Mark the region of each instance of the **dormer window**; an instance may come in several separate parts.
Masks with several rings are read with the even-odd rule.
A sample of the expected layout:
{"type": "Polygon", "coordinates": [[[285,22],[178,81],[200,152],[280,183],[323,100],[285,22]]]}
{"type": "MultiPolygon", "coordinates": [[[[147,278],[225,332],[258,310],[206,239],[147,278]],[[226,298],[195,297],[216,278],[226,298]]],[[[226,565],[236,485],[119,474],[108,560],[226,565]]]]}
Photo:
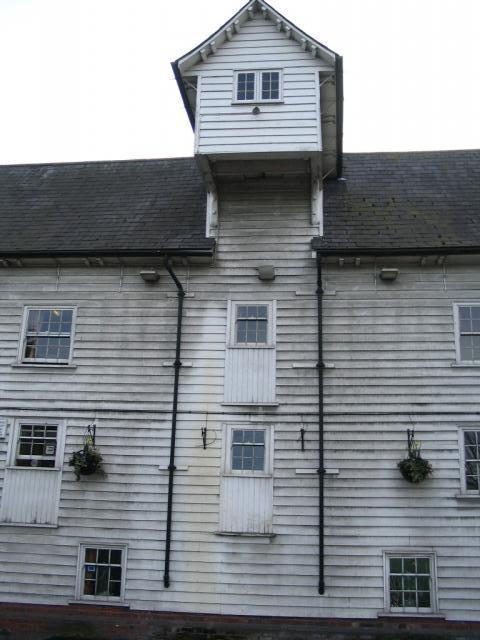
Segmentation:
{"type": "Polygon", "coordinates": [[[281,71],[277,70],[260,70],[258,71],[237,71],[235,75],[234,102],[238,103],[249,102],[278,102],[282,100],[281,83],[281,71]]]}

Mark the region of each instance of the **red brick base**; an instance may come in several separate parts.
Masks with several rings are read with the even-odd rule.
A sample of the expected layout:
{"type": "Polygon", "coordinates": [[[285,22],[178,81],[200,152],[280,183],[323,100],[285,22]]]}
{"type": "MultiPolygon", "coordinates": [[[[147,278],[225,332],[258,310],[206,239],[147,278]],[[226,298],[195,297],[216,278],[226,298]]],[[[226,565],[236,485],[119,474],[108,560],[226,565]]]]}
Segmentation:
{"type": "Polygon", "coordinates": [[[240,616],[201,615],[123,610],[115,607],[82,605],[58,606],[0,604],[0,640],[354,640],[404,640],[480,640],[480,623],[464,622],[448,622],[436,619],[414,618],[366,620],[362,619],[325,619],[271,618],[240,616]]]}

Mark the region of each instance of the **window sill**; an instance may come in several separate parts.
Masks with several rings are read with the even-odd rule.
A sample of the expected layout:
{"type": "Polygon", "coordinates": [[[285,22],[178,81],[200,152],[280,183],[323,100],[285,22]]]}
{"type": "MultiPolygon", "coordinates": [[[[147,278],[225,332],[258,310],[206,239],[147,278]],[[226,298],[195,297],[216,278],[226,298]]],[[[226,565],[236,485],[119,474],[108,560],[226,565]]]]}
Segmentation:
{"type": "Polygon", "coordinates": [[[256,105],[283,104],[284,104],[284,99],[276,99],[274,100],[232,100],[231,105],[245,105],[249,106],[256,105]]]}
{"type": "Polygon", "coordinates": [[[124,602],[115,601],[95,600],[96,599],[88,600],[79,599],[77,600],[68,601],[68,605],[74,605],[76,606],[81,605],[92,606],[109,607],[113,607],[129,609],[130,605],[124,602]]]}
{"type": "Polygon", "coordinates": [[[11,465],[7,465],[4,469],[11,470],[33,470],[41,472],[60,472],[62,469],[58,467],[37,467],[29,466],[11,465]]]}
{"type": "Polygon", "coordinates": [[[257,472],[249,470],[242,471],[237,472],[239,473],[231,472],[223,473],[221,477],[249,478],[269,479],[273,478],[273,474],[269,473],[257,472]]]}
{"type": "Polygon", "coordinates": [[[262,344],[250,343],[246,343],[244,344],[229,344],[227,348],[230,349],[275,349],[277,345],[271,344],[262,344]]]}
{"type": "Polygon", "coordinates": [[[231,407],[229,406],[236,407],[278,407],[280,403],[274,402],[223,402],[220,406],[231,407]]]}
{"type": "Polygon", "coordinates": [[[276,533],[253,533],[237,532],[233,532],[215,531],[215,535],[223,537],[238,537],[255,538],[272,539],[276,537],[276,533]]]}
{"type": "Polygon", "coordinates": [[[43,363],[34,364],[36,363],[23,363],[15,362],[10,365],[13,368],[41,369],[76,369],[78,365],[68,364],[43,363]]]}
{"type": "Polygon", "coordinates": [[[480,502],[480,493],[478,494],[472,494],[463,493],[459,494],[456,494],[455,497],[458,500],[463,500],[476,502],[480,502]]]}
{"type": "Polygon", "coordinates": [[[441,620],[445,620],[446,616],[444,614],[434,613],[421,613],[417,612],[407,613],[381,612],[377,613],[377,618],[382,618],[419,619],[426,620],[424,619],[441,620]]]}
{"type": "Polygon", "coordinates": [[[479,363],[469,362],[455,362],[451,363],[451,368],[480,368],[480,361],[479,363]]]}
{"type": "Polygon", "coordinates": [[[18,527],[41,528],[56,529],[60,526],[57,524],[37,524],[6,522],[0,522],[0,527],[18,527]]]}

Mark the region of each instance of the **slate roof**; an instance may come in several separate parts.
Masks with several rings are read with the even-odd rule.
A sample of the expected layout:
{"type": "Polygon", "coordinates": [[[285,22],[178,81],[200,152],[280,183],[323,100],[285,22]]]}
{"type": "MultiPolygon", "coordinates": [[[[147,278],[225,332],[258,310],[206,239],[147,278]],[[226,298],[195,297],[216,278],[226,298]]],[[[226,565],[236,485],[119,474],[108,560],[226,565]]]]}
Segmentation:
{"type": "Polygon", "coordinates": [[[344,181],[335,180],[326,184],[324,196],[324,237],[312,240],[313,247],[327,253],[373,253],[412,251],[416,249],[469,251],[480,248],[480,150],[460,151],[344,154],[344,181]]]}
{"type": "Polygon", "coordinates": [[[63,254],[70,252],[87,255],[147,255],[178,252],[182,253],[211,252],[215,241],[205,238],[206,195],[203,181],[193,158],[177,158],[173,159],[33,165],[0,166],[0,255],[63,254]]]}

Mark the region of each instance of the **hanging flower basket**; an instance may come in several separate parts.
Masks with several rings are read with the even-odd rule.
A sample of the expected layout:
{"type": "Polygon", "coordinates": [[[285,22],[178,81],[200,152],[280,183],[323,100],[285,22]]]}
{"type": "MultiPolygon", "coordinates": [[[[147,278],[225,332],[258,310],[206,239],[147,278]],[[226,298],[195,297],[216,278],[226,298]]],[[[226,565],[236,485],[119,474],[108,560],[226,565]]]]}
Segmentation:
{"type": "Polygon", "coordinates": [[[421,457],[421,442],[414,439],[414,431],[407,430],[408,446],[408,457],[399,462],[397,466],[405,480],[412,483],[417,484],[422,482],[432,475],[433,471],[433,468],[430,462],[421,457]]]}
{"type": "Polygon", "coordinates": [[[82,475],[85,476],[91,475],[95,473],[105,476],[106,475],[103,469],[103,459],[100,453],[95,446],[95,434],[93,430],[93,436],[90,427],[89,427],[86,434],[84,448],[73,453],[68,464],[74,468],[74,472],[77,480],[78,481],[82,475]]]}
{"type": "Polygon", "coordinates": [[[432,465],[426,460],[419,456],[414,458],[410,457],[406,458],[398,463],[398,467],[404,478],[409,482],[417,484],[423,481],[433,474],[433,470],[432,465]]]}

